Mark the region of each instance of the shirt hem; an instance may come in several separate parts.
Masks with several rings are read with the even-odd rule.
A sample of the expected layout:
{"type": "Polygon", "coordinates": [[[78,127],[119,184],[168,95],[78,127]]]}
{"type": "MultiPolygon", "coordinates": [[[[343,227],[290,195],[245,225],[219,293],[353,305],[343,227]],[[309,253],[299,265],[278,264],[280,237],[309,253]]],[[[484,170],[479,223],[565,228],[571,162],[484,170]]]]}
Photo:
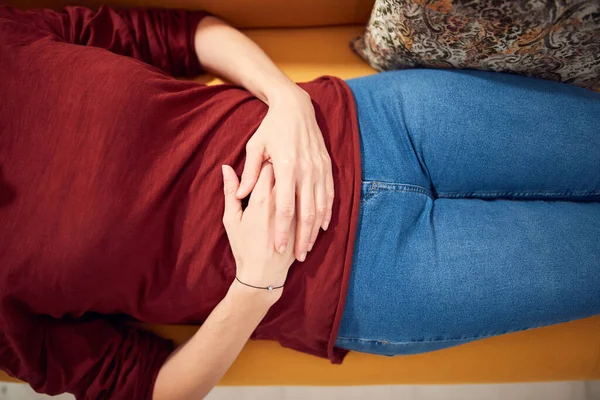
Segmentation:
{"type": "Polygon", "coordinates": [[[354,246],[357,232],[360,206],[360,198],[362,169],[362,162],[360,150],[360,134],[356,104],[354,96],[350,88],[344,81],[340,79],[348,103],[348,107],[351,111],[350,115],[354,147],[354,168],[353,195],[346,252],[346,256],[344,262],[340,292],[338,303],[335,313],[331,334],[329,338],[327,349],[327,355],[332,364],[341,364],[343,360],[349,351],[348,350],[335,347],[346,301],[353,261],[354,246]]]}

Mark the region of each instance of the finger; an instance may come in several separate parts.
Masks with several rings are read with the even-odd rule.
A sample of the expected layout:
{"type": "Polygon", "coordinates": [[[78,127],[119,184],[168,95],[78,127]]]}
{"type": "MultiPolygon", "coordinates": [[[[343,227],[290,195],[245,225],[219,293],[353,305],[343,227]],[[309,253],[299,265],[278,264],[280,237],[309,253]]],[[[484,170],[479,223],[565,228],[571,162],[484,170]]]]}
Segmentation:
{"type": "Polygon", "coordinates": [[[250,198],[249,204],[261,204],[270,198],[271,194],[273,190],[274,182],[274,178],[273,167],[271,163],[265,161],[261,167],[258,179],[255,185],[250,198]]]}
{"type": "Polygon", "coordinates": [[[241,184],[236,194],[239,199],[244,198],[250,194],[254,187],[259,176],[264,159],[264,149],[254,144],[254,142],[249,142],[246,146],[246,156],[244,168],[243,170],[241,184]]]}
{"type": "Polygon", "coordinates": [[[225,206],[223,218],[223,222],[227,230],[228,229],[241,221],[242,213],[242,208],[241,201],[236,196],[236,191],[238,190],[239,182],[238,178],[234,170],[229,165],[223,165],[222,168],[224,193],[225,201],[225,206]]]}
{"type": "Polygon", "coordinates": [[[320,184],[315,185],[315,197],[316,217],[310,236],[308,249],[309,253],[312,249],[317,238],[320,229],[323,224],[327,209],[327,202],[325,184],[324,180],[320,184]]]}
{"type": "Polygon", "coordinates": [[[305,261],[309,245],[310,237],[316,218],[314,190],[314,186],[307,178],[307,183],[301,187],[298,208],[299,211],[298,216],[295,253],[296,257],[299,261],[305,261]]]}
{"type": "Polygon", "coordinates": [[[289,244],[290,239],[289,232],[295,213],[295,205],[296,187],[295,176],[293,167],[294,163],[280,163],[274,166],[275,182],[276,211],[275,218],[275,231],[274,246],[279,253],[284,254],[289,244]]]}
{"type": "Polygon", "coordinates": [[[325,186],[326,208],[325,215],[323,219],[322,226],[323,230],[327,230],[330,224],[332,217],[332,210],[335,197],[334,181],[333,180],[331,164],[329,160],[329,168],[327,168],[327,172],[325,180],[325,186]]]}

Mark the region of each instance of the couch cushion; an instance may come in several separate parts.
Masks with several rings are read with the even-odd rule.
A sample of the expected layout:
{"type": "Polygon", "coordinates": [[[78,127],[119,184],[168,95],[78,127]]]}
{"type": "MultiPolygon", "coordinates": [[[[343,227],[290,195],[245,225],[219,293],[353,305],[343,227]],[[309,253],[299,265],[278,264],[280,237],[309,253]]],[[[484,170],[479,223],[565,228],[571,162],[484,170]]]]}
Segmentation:
{"type": "MultiPolygon", "coordinates": [[[[251,340],[219,384],[226,385],[351,385],[408,384],[476,383],[575,380],[600,380],[600,316],[581,320],[493,337],[455,347],[419,355],[388,357],[350,352],[342,365],[332,365],[329,361],[283,348],[274,342],[251,340]]],[[[197,328],[184,326],[150,326],[151,330],[180,343],[193,334],[197,328]]]]}
{"type": "Polygon", "coordinates": [[[140,7],[177,8],[201,10],[206,10],[228,21],[236,27],[243,28],[292,27],[322,26],[352,24],[363,24],[367,22],[373,5],[374,0],[255,0],[81,0],[77,1],[67,0],[9,0],[2,3],[25,8],[59,8],[69,4],[85,5],[91,7],[97,7],[104,4],[116,7],[140,7]]]}
{"type": "Polygon", "coordinates": [[[514,73],[573,84],[600,91],[600,1],[549,2],[542,0],[520,2],[512,0],[489,0],[449,2],[442,0],[425,2],[421,0],[377,0],[367,30],[353,44],[356,51],[378,70],[404,69],[418,67],[475,69],[514,73]]]}
{"type": "MultiPolygon", "coordinates": [[[[250,341],[220,384],[225,385],[351,385],[372,384],[510,382],[556,380],[585,380],[600,379],[600,316],[569,323],[495,337],[448,349],[420,355],[389,358],[351,352],[341,366],[331,364],[326,360],[285,349],[273,342],[250,341]]],[[[349,50],[348,41],[362,30],[360,26],[324,28],[273,30],[253,30],[245,32],[252,38],[270,55],[283,70],[295,80],[304,81],[323,75],[332,75],[349,78],[375,73],[372,69],[349,50]]],[[[180,343],[192,336],[198,327],[185,326],[145,325],[143,327],[180,343]]],[[[202,81],[219,82],[211,77],[200,77],[202,81]]],[[[0,381],[10,379],[0,370],[0,381]]]]}
{"type": "MultiPolygon", "coordinates": [[[[391,357],[376,356],[351,352],[342,365],[332,365],[329,361],[283,348],[274,342],[262,341],[250,341],[219,384],[225,385],[349,385],[406,384],[475,383],[574,380],[600,380],[600,316],[567,323],[494,337],[447,349],[418,355],[391,357]]],[[[143,327],[181,344],[195,333],[198,327],[188,326],[144,325],[143,327]]],[[[15,381],[4,373],[0,370],[0,381],[15,381]]]]}
{"type": "MultiPolygon", "coordinates": [[[[389,358],[351,352],[340,367],[325,360],[286,349],[273,342],[250,341],[220,384],[225,385],[353,385],[423,383],[470,383],[600,379],[600,316],[579,321],[495,337],[448,349],[420,355],[389,358]]],[[[277,64],[295,81],[305,81],[324,75],[335,75],[346,79],[375,73],[373,69],[351,52],[347,42],[362,30],[361,26],[324,28],[272,30],[249,30],[244,32],[258,43],[277,64]]],[[[179,343],[191,336],[197,328],[185,326],[146,326],[152,330],[179,343]]],[[[211,77],[201,77],[205,82],[216,83],[221,82],[211,77]]]]}

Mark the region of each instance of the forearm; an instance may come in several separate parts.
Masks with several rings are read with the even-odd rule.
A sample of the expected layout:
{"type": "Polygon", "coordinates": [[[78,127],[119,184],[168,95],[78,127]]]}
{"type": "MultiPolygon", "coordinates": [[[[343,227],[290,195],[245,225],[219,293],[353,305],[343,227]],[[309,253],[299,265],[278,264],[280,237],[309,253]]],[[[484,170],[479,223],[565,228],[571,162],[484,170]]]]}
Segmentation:
{"type": "Polygon", "coordinates": [[[298,95],[301,91],[273,62],[262,50],[259,46],[239,31],[214,17],[207,17],[201,21],[196,30],[195,37],[195,49],[203,69],[222,77],[235,84],[245,88],[268,105],[280,97],[285,97],[291,94],[298,95]]]}
{"type": "Polygon", "coordinates": [[[292,243],[296,259],[303,262],[313,247],[321,228],[327,230],[331,220],[335,193],[332,164],[310,95],[286,76],[255,43],[238,31],[213,17],[207,17],[198,24],[195,34],[194,47],[203,68],[245,88],[269,106],[267,113],[256,131],[246,145],[246,157],[237,197],[245,198],[252,192],[263,162],[267,161],[273,164],[277,183],[275,234],[273,245],[281,253],[292,243]],[[296,229],[296,242],[290,241],[287,232],[293,224],[296,229]],[[299,224],[291,223],[294,216],[299,224]]]}
{"type": "Polygon", "coordinates": [[[217,306],[192,338],[177,349],[166,361],[159,372],[155,385],[153,395],[153,400],[175,400],[200,399],[207,395],[228,369],[238,355],[256,327],[266,314],[269,308],[276,300],[277,293],[269,292],[262,292],[255,289],[244,287],[234,282],[226,296],[217,306]]]}

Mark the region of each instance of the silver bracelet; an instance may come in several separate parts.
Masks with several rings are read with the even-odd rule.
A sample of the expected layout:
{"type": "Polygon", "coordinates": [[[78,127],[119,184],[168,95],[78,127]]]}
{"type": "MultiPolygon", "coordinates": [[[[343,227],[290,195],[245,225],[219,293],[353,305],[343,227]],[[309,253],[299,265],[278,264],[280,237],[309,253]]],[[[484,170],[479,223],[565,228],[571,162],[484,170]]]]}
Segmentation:
{"type": "Polygon", "coordinates": [[[235,279],[240,283],[244,285],[252,288],[266,290],[271,291],[275,289],[279,289],[284,287],[284,285],[278,286],[274,286],[270,285],[266,287],[260,287],[251,285],[243,282],[236,276],[235,279]]]}

